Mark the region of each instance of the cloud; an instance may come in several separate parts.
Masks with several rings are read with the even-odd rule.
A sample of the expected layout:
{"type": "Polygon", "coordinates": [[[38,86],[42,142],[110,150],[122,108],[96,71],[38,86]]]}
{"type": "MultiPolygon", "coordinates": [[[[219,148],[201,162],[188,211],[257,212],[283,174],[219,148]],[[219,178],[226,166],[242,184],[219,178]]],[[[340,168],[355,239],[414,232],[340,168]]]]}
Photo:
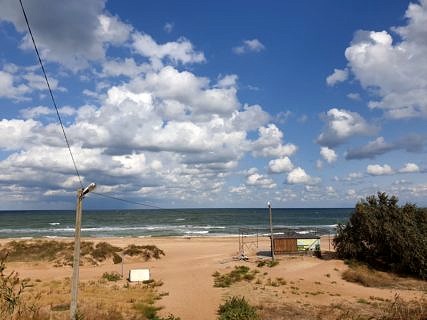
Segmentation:
{"type": "Polygon", "coordinates": [[[244,40],[242,45],[234,47],[232,50],[234,53],[239,55],[251,52],[259,52],[265,50],[265,46],[257,39],[255,38],[251,40],[244,40]]]}
{"type": "MultiPolygon", "coordinates": [[[[253,152],[276,157],[293,153],[297,147],[283,144],[283,133],[274,125],[268,123],[271,117],[260,105],[241,105],[237,97],[237,76],[225,75],[212,82],[207,78],[198,76],[188,71],[180,71],[174,66],[166,66],[159,69],[153,69],[139,73],[114,85],[105,82],[102,87],[106,94],[100,95],[93,105],[85,105],[75,108],[67,107],[61,108],[60,112],[67,115],[65,127],[80,172],[84,181],[96,181],[101,189],[133,196],[173,199],[186,202],[190,194],[198,193],[202,200],[214,199],[223,189],[226,178],[233,173],[243,157],[253,152]]],[[[53,111],[44,106],[23,108],[20,113],[26,120],[13,119],[0,121],[0,135],[10,137],[0,141],[0,149],[8,151],[8,156],[0,161],[0,185],[18,185],[25,189],[24,193],[43,198],[75,189],[77,180],[69,178],[75,174],[57,126],[53,111]],[[37,195],[32,193],[36,184],[42,191],[37,195]],[[46,167],[52,169],[46,175],[46,167]]],[[[245,179],[251,193],[258,189],[268,189],[276,187],[274,180],[258,172],[251,172],[245,179]]]]}
{"type": "Polygon", "coordinates": [[[241,186],[234,187],[230,187],[229,190],[232,193],[243,195],[244,195],[248,194],[249,190],[248,189],[245,185],[239,185],[241,186]]]}
{"type": "Polygon", "coordinates": [[[353,136],[362,135],[371,135],[378,131],[376,127],[368,123],[357,113],[342,109],[332,108],[324,116],[324,120],[326,123],[322,133],[318,136],[317,141],[318,144],[331,148],[344,143],[353,136]]]}
{"type": "Polygon", "coordinates": [[[391,143],[387,143],[383,137],[379,137],[373,141],[369,142],[367,145],[350,149],[347,152],[345,157],[347,160],[358,159],[372,159],[378,156],[392,151],[401,149],[410,152],[422,152],[427,141],[425,137],[416,134],[412,134],[395,141],[391,143]]]}
{"type": "Polygon", "coordinates": [[[340,69],[334,69],[334,72],[326,78],[327,85],[329,86],[333,86],[338,83],[347,80],[348,78],[349,73],[347,69],[342,70],[340,69]]]}
{"type": "Polygon", "coordinates": [[[282,173],[291,171],[294,167],[291,161],[288,157],[284,157],[282,158],[276,159],[269,161],[268,168],[269,166],[269,171],[272,173],[282,173]]]}
{"type": "Polygon", "coordinates": [[[0,122],[0,136],[8,138],[6,139],[0,139],[0,149],[13,150],[18,150],[23,147],[31,143],[34,139],[35,132],[42,126],[39,122],[32,120],[24,120],[14,119],[8,120],[3,118],[0,122]]]}
{"type": "Polygon", "coordinates": [[[248,170],[246,178],[246,185],[251,186],[258,186],[262,188],[270,189],[276,187],[276,183],[272,179],[268,178],[263,175],[258,173],[258,169],[256,168],[252,168],[248,170]]]}
{"type": "Polygon", "coordinates": [[[359,172],[352,172],[348,174],[348,176],[343,180],[350,181],[357,180],[363,178],[363,173],[359,172]]]}
{"type": "MultiPolygon", "coordinates": [[[[26,67],[22,67],[12,64],[4,65],[3,70],[0,70],[0,98],[12,99],[15,102],[26,101],[30,101],[30,94],[36,91],[46,91],[47,89],[46,83],[44,77],[35,73],[34,72],[34,66],[26,67]]],[[[59,81],[54,77],[48,74],[51,89],[64,92],[66,89],[59,86],[59,81]]]]}
{"type": "Polygon", "coordinates": [[[24,95],[29,92],[30,92],[30,88],[26,85],[21,83],[22,84],[16,84],[16,80],[13,74],[3,71],[0,70],[0,97],[13,99],[14,100],[20,100],[24,99],[24,95]]]}
{"type": "Polygon", "coordinates": [[[170,22],[166,22],[163,28],[163,30],[167,33],[171,33],[174,27],[174,23],[170,22]]]}
{"type": "Polygon", "coordinates": [[[252,144],[253,155],[257,157],[284,157],[293,155],[298,149],[296,145],[290,143],[283,145],[282,141],[283,137],[283,133],[277,126],[273,124],[269,124],[266,128],[265,126],[259,128],[259,138],[255,141],[252,144]]]}
{"type": "Polygon", "coordinates": [[[44,106],[38,106],[38,107],[22,109],[20,112],[25,119],[38,118],[36,117],[48,115],[52,114],[52,109],[44,106]]]}
{"type": "Polygon", "coordinates": [[[337,155],[334,150],[327,147],[321,147],[320,154],[323,158],[325,160],[329,163],[332,163],[336,161],[337,159],[337,155]]]}
{"type": "Polygon", "coordinates": [[[287,183],[290,184],[297,184],[314,185],[319,183],[320,182],[320,178],[316,178],[312,177],[305,172],[305,170],[300,167],[297,167],[290,171],[287,176],[287,183]]]}
{"type": "Polygon", "coordinates": [[[372,159],[379,155],[383,154],[395,149],[394,144],[386,143],[383,137],[378,137],[378,138],[370,142],[366,145],[358,148],[349,149],[345,157],[347,159],[365,159],[367,158],[372,159]]]}
{"type": "MultiPolygon", "coordinates": [[[[43,106],[36,106],[38,107],[27,108],[21,109],[20,112],[23,118],[26,119],[36,119],[41,117],[46,116],[54,115],[56,120],[56,113],[55,109],[43,106]]],[[[74,108],[67,106],[58,109],[60,115],[63,116],[70,116],[75,115],[77,111],[74,108]]]]}
{"type": "Polygon", "coordinates": [[[386,164],[382,166],[378,164],[374,164],[376,165],[368,165],[366,170],[368,174],[375,176],[386,175],[390,175],[395,173],[393,169],[388,165],[386,164]]]}
{"type": "Polygon", "coordinates": [[[404,167],[398,170],[399,173],[415,173],[420,172],[420,169],[418,165],[414,163],[407,163],[404,167]]]}
{"type": "Polygon", "coordinates": [[[98,20],[99,24],[96,31],[97,38],[102,41],[103,44],[110,44],[118,46],[127,42],[133,29],[131,25],[121,22],[118,17],[103,13],[103,14],[98,15],[98,20]]]}
{"type": "Polygon", "coordinates": [[[352,100],[359,101],[361,100],[361,97],[359,93],[357,93],[351,92],[353,93],[349,93],[348,92],[347,97],[352,100]]]}
{"type": "Polygon", "coordinates": [[[385,31],[358,31],[350,45],[345,51],[345,55],[348,61],[348,67],[356,80],[376,98],[369,102],[369,107],[383,110],[388,117],[397,119],[402,118],[427,117],[427,28],[427,1],[422,0],[418,3],[410,3],[405,13],[406,25],[391,28],[392,33],[385,31]],[[393,33],[398,34],[393,40],[393,33]]]}
{"type": "MultiPolygon", "coordinates": [[[[105,0],[96,0],[88,2],[81,0],[69,2],[65,5],[57,1],[41,0],[36,3],[32,1],[26,2],[25,6],[38,47],[43,59],[49,61],[57,62],[74,71],[80,70],[89,66],[89,62],[99,62],[105,59],[107,47],[111,45],[119,45],[127,41],[132,28],[104,11],[105,0]]],[[[27,28],[18,2],[1,0],[0,5],[2,9],[0,13],[0,20],[7,21],[13,24],[18,32],[26,34],[22,39],[21,49],[33,50],[32,44],[27,33],[27,28]]]]}
{"type": "Polygon", "coordinates": [[[137,64],[133,58],[126,58],[122,60],[118,59],[105,61],[102,65],[102,70],[101,77],[111,77],[126,76],[130,78],[135,77],[145,72],[153,71],[153,66],[147,63],[141,64],[137,64]]]}
{"type": "Polygon", "coordinates": [[[346,198],[351,200],[354,199],[359,198],[359,197],[356,190],[354,189],[348,189],[346,192],[346,198]]]}
{"type": "Polygon", "coordinates": [[[201,52],[195,51],[191,42],[183,37],[180,38],[176,41],[163,44],[158,44],[150,35],[137,32],[132,35],[132,46],[136,53],[151,59],[156,59],[161,60],[166,58],[176,64],[179,63],[185,64],[196,63],[200,63],[206,61],[204,54],[201,52]]]}

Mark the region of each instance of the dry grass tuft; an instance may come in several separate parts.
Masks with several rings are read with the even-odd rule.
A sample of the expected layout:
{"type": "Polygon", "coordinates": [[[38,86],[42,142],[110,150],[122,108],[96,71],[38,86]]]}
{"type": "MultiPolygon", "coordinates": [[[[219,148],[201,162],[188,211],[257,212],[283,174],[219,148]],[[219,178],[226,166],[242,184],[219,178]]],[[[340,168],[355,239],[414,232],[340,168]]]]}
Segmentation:
{"type": "Polygon", "coordinates": [[[367,287],[390,288],[425,290],[427,289],[427,286],[425,282],[420,280],[410,278],[406,278],[400,277],[392,273],[375,270],[364,264],[349,262],[349,269],[348,269],[342,273],[342,278],[347,281],[361,284],[367,287]]]}
{"type": "Polygon", "coordinates": [[[258,307],[261,311],[260,314],[262,320],[272,320],[287,319],[300,320],[313,319],[336,320],[366,320],[370,319],[385,320],[423,320],[427,319],[427,300],[405,301],[396,296],[393,302],[385,301],[371,305],[369,304],[349,304],[345,303],[331,304],[327,306],[323,306],[284,304],[274,306],[270,305],[262,305],[258,307]]]}

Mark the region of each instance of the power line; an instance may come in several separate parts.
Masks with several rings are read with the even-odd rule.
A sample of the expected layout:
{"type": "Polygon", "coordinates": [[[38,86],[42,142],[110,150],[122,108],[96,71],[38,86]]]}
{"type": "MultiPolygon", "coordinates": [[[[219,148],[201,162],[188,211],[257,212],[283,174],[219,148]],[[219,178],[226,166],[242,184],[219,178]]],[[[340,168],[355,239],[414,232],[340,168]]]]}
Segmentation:
{"type": "Polygon", "coordinates": [[[133,201],[117,197],[105,194],[103,194],[95,192],[91,192],[91,194],[97,195],[97,196],[111,199],[127,203],[131,204],[135,204],[138,205],[155,209],[164,209],[164,208],[157,206],[135,201],[133,201]]]}
{"type": "Polygon", "coordinates": [[[94,192],[93,191],[89,194],[93,194],[97,196],[107,198],[126,203],[142,206],[149,208],[161,210],[165,210],[174,212],[178,213],[189,214],[190,212],[185,210],[166,208],[141,202],[129,200],[118,197],[100,193],[94,192]]]}
{"type": "Polygon", "coordinates": [[[72,152],[69,141],[67,137],[61,117],[50,85],[47,75],[36,44],[25,10],[23,5],[22,0],[19,0],[20,4],[26,23],[34,48],[38,58],[39,63],[41,67],[50,95],[53,104],[62,130],[63,135],[71,157],[74,167],[76,174],[78,177],[82,189],[83,187],[83,183],[72,152]]]}
{"type": "MultiPolygon", "coordinates": [[[[78,177],[81,188],[83,189],[83,185],[81,177],[73,154],[65,130],[57,105],[56,101],[53,94],[48,77],[39,53],[29,22],[25,9],[23,5],[22,0],[19,1],[31,39],[40,65],[42,70],[47,87],[60,124],[65,141],[70,154],[77,177],[78,177]]],[[[148,204],[140,202],[127,200],[122,198],[117,197],[99,193],[91,192],[94,194],[101,197],[108,198],[127,203],[132,204],[138,205],[155,209],[165,209],[158,206],[148,204]]],[[[167,209],[170,210],[174,210],[179,212],[179,210],[173,209],[167,209]]]]}

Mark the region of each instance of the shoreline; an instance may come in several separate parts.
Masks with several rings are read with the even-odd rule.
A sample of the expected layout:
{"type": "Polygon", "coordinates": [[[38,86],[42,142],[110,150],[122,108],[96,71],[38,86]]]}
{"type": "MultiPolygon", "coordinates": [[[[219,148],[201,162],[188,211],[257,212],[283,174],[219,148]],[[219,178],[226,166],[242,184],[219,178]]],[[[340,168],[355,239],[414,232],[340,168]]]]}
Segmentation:
{"type": "MultiPolygon", "coordinates": [[[[223,240],[228,241],[234,240],[238,243],[237,239],[241,236],[239,235],[211,236],[213,235],[206,236],[196,235],[194,236],[122,236],[90,237],[81,237],[81,241],[104,242],[116,243],[119,242],[129,242],[125,240],[133,240],[137,241],[144,240],[157,241],[164,242],[170,240],[188,240],[195,239],[200,240],[203,242],[208,242],[212,241],[215,242],[223,240]]],[[[41,240],[74,241],[74,237],[61,237],[33,237],[11,238],[0,238],[0,246],[12,241],[37,241],[41,240]]],[[[332,234],[328,235],[324,235],[320,236],[320,250],[326,252],[334,251],[332,243],[335,235],[332,234]]],[[[258,241],[261,242],[269,241],[269,235],[258,235],[258,241]]],[[[245,235],[246,238],[257,238],[257,235],[245,235]]]]}

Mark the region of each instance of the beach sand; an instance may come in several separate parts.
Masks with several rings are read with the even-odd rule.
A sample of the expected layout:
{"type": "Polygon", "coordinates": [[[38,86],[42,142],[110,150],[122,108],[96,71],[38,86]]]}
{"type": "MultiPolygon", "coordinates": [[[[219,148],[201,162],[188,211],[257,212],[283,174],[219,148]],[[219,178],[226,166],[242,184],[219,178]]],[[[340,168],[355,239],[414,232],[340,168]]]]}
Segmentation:
{"type": "MultiPolygon", "coordinates": [[[[161,259],[144,262],[126,259],[123,264],[123,271],[126,276],[131,268],[149,268],[152,278],[163,282],[161,290],[168,293],[156,305],[164,307],[159,313],[165,316],[171,313],[183,320],[191,319],[212,320],[217,318],[217,309],[227,296],[234,295],[245,296],[253,305],[269,304],[294,303],[298,305],[326,305],[343,302],[353,304],[361,299],[368,300],[373,297],[392,300],[396,294],[405,299],[420,298],[425,292],[414,290],[405,290],[369,288],[342,280],[341,273],[348,268],[341,260],[325,260],[310,256],[277,256],[279,264],[273,268],[263,267],[260,273],[263,280],[281,278],[289,284],[285,287],[272,287],[262,291],[252,283],[242,283],[229,288],[214,288],[212,274],[217,271],[221,273],[229,272],[237,265],[246,265],[252,269],[256,268],[257,263],[260,259],[271,260],[267,255],[269,248],[269,238],[259,238],[258,247],[255,241],[245,248],[245,253],[249,258],[248,262],[233,259],[238,256],[239,246],[238,237],[210,237],[178,238],[168,237],[166,238],[92,238],[84,240],[93,241],[105,241],[117,246],[124,247],[130,244],[145,245],[155,245],[166,253],[161,259]]],[[[14,262],[8,264],[8,268],[18,271],[21,277],[28,277],[32,279],[49,280],[55,279],[60,280],[71,276],[72,271],[71,267],[55,267],[47,263],[30,263],[14,262]]],[[[104,272],[122,272],[122,265],[110,262],[97,266],[81,266],[80,271],[80,281],[99,280],[104,272]]],[[[321,249],[326,251],[330,248],[328,236],[321,239],[321,249]]],[[[4,244],[9,239],[2,239],[0,243],[4,244]]]]}

